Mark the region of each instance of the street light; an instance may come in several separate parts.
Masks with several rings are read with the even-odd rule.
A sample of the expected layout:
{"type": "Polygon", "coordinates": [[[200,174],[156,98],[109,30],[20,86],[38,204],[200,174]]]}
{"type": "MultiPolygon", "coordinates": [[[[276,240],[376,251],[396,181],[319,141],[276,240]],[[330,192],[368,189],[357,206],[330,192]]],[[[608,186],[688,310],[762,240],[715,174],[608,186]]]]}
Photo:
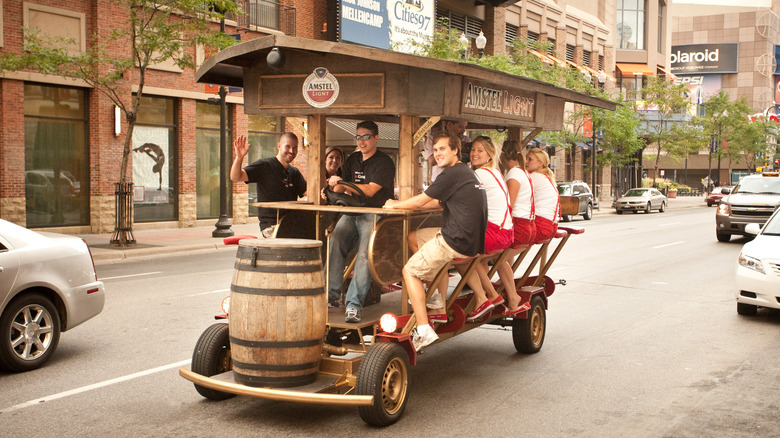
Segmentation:
{"type": "Polygon", "coordinates": [[[466,60],[468,50],[469,42],[468,38],[466,37],[465,33],[462,33],[459,39],[460,49],[461,58],[466,60]]]}
{"type": "Polygon", "coordinates": [[[483,53],[487,43],[487,40],[482,31],[481,30],[478,36],[475,41],[477,47],[479,51],[479,57],[481,58],[483,55],[483,53]]]}
{"type": "MultiPolygon", "coordinates": [[[[228,180],[230,169],[230,164],[228,157],[232,153],[228,147],[226,134],[227,110],[226,98],[227,90],[225,86],[219,86],[220,115],[220,214],[218,220],[212,233],[212,237],[229,237],[234,235],[234,231],[231,228],[231,224],[228,218],[228,189],[229,185],[228,180]]],[[[225,33],[225,26],[224,11],[222,9],[220,22],[220,32],[225,33]]]]}
{"type": "Polygon", "coordinates": [[[605,83],[607,79],[607,77],[606,73],[602,70],[603,71],[600,71],[597,77],[597,80],[600,88],[603,90],[604,88],[605,83]]]}

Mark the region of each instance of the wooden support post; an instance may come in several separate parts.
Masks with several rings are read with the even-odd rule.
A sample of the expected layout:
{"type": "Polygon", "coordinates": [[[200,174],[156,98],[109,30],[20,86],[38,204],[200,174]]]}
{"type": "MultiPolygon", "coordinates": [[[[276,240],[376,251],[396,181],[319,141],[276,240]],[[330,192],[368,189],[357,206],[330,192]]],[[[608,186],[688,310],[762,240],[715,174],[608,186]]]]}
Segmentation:
{"type": "Polygon", "coordinates": [[[320,197],[320,190],[323,188],[324,176],[326,174],[324,157],[326,133],[326,117],[323,115],[312,115],[308,117],[308,135],[309,139],[308,150],[308,176],[307,180],[308,184],[307,193],[308,201],[316,205],[322,205],[323,201],[320,197]]]}
{"type": "Polygon", "coordinates": [[[398,177],[397,179],[399,200],[404,200],[414,196],[421,187],[421,174],[418,168],[419,144],[412,144],[414,134],[419,127],[419,119],[416,117],[405,115],[400,116],[399,133],[398,177]]]}

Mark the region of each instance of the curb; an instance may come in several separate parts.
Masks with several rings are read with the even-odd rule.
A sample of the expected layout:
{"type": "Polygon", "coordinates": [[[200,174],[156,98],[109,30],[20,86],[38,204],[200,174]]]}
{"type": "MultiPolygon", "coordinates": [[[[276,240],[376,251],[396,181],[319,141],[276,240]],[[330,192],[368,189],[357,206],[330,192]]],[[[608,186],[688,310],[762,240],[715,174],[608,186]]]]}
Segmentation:
{"type": "Polygon", "coordinates": [[[179,253],[185,254],[210,251],[221,251],[235,248],[219,243],[202,243],[200,244],[195,244],[134,249],[130,248],[124,249],[91,249],[93,259],[96,265],[133,259],[142,259],[153,258],[170,254],[179,253]]]}

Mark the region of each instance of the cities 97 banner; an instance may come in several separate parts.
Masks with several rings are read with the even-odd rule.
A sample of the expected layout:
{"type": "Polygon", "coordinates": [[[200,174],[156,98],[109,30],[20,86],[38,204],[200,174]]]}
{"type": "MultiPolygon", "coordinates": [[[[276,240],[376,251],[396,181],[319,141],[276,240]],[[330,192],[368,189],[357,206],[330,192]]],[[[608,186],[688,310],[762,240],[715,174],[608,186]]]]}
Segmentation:
{"type": "Polygon", "coordinates": [[[434,0],[340,0],[340,41],[354,43],[373,47],[410,53],[414,51],[414,42],[421,43],[432,36],[435,24],[435,11],[434,0]]]}

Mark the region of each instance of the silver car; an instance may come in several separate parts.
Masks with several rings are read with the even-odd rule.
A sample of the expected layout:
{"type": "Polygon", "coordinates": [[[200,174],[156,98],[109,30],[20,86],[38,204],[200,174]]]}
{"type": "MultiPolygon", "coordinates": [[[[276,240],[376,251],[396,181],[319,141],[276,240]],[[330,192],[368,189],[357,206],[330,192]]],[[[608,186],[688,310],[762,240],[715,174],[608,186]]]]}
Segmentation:
{"type": "Polygon", "coordinates": [[[632,188],[614,202],[617,214],[621,214],[625,211],[631,211],[635,212],[642,211],[649,213],[653,210],[659,210],[659,212],[664,212],[667,204],[667,198],[660,192],[656,189],[652,188],[632,188]]]}
{"type": "Polygon", "coordinates": [[[60,333],[73,328],[100,313],[103,309],[105,297],[103,282],[98,281],[92,257],[87,244],[80,238],[50,233],[38,233],[0,219],[0,368],[10,371],[27,371],[40,367],[52,357],[59,341],[60,333]]]}

